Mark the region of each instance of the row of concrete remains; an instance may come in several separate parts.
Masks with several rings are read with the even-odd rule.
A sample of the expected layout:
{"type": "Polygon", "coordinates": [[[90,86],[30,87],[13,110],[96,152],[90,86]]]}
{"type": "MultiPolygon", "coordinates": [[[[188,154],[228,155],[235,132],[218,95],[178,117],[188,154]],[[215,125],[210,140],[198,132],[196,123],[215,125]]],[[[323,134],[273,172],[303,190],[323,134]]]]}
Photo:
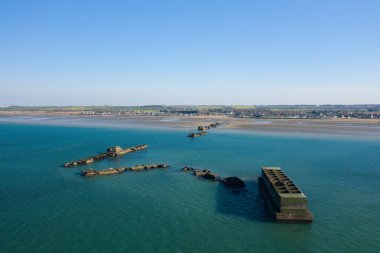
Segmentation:
{"type": "Polygon", "coordinates": [[[145,144],[141,145],[136,146],[123,149],[119,146],[117,146],[111,147],[107,149],[107,152],[96,155],[92,157],[87,158],[72,162],[68,162],[64,164],[64,168],[65,166],[67,168],[81,165],[85,165],[94,163],[94,162],[103,160],[109,157],[112,157],[124,155],[133,152],[145,149],[149,146],[145,144]]]}
{"type": "Polygon", "coordinates": [[[222,123],[220,123],[216,122],[218,123],[213,123],[207,126],[198,126],[198,131],[204,131],[209,130],[209,129],[218,127],[222,125],[222,123]]]}
{"type": "Polygon", "coordinates": [[[183,166],[182,171],[187,171],[198,177],[201,177],[208,180],[214,181],[218,181],[222,183],[226,186],[228,187],[239,188],[244,188],[246,185],[243,180],[237,177],[230,177],[222,178],[215,173],[209,170],[205,169],[202,170],[191,167],[184,167],[183,166]]]}
{"type": "MultiPolygon", "coordinates": [[[[261,176],[258,180],[259,190],[269,209],[277,222],[304,223],[309,223],[313,221],[313,216],[307,205],[308,201],[306,196],[280,168],[276,167],[263,167],[261,176]]],[[[218,181],[228,187],[233,188],[233,192],[238,192],[247,185],[243,181],[237,177],[230,177],[222,178],[212,171],[205,169],[202,170],[191,167],[183,167],[182,171],[190,172],[197,177],[201,177],[207,180],[218,181]]],[[[82,175],[86,177],[117,174],[123,173],[129,171],[139,171],[170,167],[165,163],[162,164],[138,165],[132,167],[112,168],[97,171],[92,169],[82,171],[82,175]]],[[[107,149],[107,153],[100,154],[94,157],[70,163],[66,163],[64,167],[70,167],[78,165],[87,164],[100,160],[110,156],[117,156],[147,148],[147,145],[141,145],[131,148],[123,149],[118,146],[107,149]]]]}
{"type": "Polygon", "coordinates": [[[209,125],[205,126],[198,126],[198,129],[196,129],[200,132],[192,132],[187,136],[193,138],[194,138],[207,135],[207,134],[206,130],[210,130],[209,129],[218,127],[222,125],[222,123],[220,123],[216,122],[218,123],[213,123],[209,125]]]}
{"type": "Polygon", "coordinates": [[[131,167],[114,168],[110,168],[98,171],[93,169],[85,170],[81,171],[82,176],[89,177],[95,176],[110,175],[123,173],[129,171],[138,171],[155,169],[160,168],[165,168],[169,167],[169,165],[165,163],[164,164],[160,164],[142,165],[138,165],[131,167]]]}

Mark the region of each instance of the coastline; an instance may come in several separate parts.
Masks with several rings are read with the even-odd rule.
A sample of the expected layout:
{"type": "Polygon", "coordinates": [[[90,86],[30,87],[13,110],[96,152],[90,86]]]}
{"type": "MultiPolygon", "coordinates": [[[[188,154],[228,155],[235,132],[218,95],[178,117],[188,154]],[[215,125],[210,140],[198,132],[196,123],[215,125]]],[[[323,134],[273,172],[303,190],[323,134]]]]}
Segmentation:
{"type": "Polygon", "coordinates": [[[91,126],[114,127],[153,128],[187,130],[194,130],[198,126],[218,122],[224,123],[222,129],[229,132],[236,132],[276,134],[295,134],[318,135],[324,135],[328,136],[333,135],[352,137],[367,137],[380,139],[380,119],[268,119],[238,118],[214,116],[169,117],[155,116],[138,116],[134,117],[116,116],[89,116],[64,112],[56,113],[28,112],[0,112],[0,122],[17,123],[26,124],[24,123],[75,126],[91,126]]]}

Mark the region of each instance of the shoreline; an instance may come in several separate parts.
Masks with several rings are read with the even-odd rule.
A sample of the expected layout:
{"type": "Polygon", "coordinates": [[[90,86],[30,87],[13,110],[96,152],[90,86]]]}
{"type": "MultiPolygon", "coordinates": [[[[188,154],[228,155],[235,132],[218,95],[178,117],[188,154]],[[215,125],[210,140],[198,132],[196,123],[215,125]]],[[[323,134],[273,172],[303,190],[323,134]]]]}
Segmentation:
{"type": "Polygon", "coordinates": [[[222,122],[223,126],[219,130],[231,132],[259,133],[272,134],[320,135],[327,136],[367,137],[380,139],[380,121],[377,119],[265,119],[243,118],[236,118],[213,116],[172,117],[154,116],[137,116],[133,117],[117,116],[89,116],[76,114],[58,113],[19,113],[0,113],[0,123],[17,123],[46,124],[50,125],[100,127],[135,128],[152,128],[185,130],[189,131],[194,130],[200,125],[205,125],[217,122],[222,122]]]}

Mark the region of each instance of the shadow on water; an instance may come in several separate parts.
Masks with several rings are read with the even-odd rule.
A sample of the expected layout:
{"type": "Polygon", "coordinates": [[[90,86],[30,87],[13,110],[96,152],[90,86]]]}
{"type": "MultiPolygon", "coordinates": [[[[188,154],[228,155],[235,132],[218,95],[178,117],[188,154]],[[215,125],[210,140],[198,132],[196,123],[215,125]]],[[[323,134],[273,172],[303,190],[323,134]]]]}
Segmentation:
{"type": "Polygon", "coordinates": [[[239,190],[225,187],[222,183],[217,188],[216,196],[217,206],[216,211],[223,214],[243,217],[250,220],[254,221],[267,222],[272,222],[274,221],[268,210],[266,205],[264,201],[260,196],[258,187],[258,183],[253,181],[245,181],[247,187],[239,190]]]}

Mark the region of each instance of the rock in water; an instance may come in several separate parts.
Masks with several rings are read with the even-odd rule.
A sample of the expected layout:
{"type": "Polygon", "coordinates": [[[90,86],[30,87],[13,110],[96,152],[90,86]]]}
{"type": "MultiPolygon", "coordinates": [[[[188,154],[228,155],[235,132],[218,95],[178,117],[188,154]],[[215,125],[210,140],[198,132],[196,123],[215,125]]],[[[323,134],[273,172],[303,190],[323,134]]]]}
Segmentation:
{"type": "Polygon", "coordinates": [[[216,176],[218,175],[209,171],[205,173],[202,175],[203,178],[211,180],[217,181],[218,176],[216,176]]]}
{"type": "Polygon", "coordinates": [[[194,171],[194,168],[190,167],[184,167],[183,166],[182,171],[194,171]]]}
{"type": "Polygon", "coordinates": [[[228,178],[224,178],[222,181],[223,184],[228,187],[244,187],[247,185],[242,180],[237,177],[226,177],[228,178]]]}

